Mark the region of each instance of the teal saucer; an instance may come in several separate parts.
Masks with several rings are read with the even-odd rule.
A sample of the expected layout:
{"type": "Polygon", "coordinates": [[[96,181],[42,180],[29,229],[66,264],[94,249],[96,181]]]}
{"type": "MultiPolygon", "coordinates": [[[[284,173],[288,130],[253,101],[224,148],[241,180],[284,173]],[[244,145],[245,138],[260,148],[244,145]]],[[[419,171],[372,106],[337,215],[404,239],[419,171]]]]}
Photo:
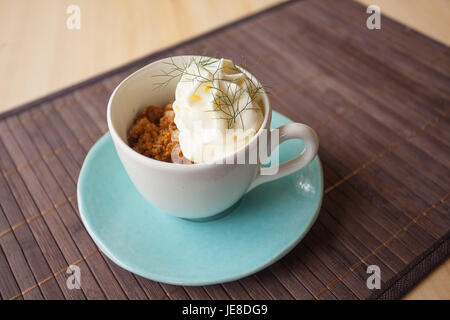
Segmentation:
{"type": "MultiPolygon", "coordinates": [[[[178,285],[207,285],[235,280],[252,274],[270,265],[288,253],[306,234],[317,218],[323,194],[323,182],[322,169],[318,157],[303,169],[284,178],[259,186],[244,196],[238,203],[214,220],[198,222],[173,217],[155,208],[140,195],[128,177],[116,153],[111,137],[108,133],[97,142],[87,155],[80,174],[78,185],[78,204],[82,220],[90,235],[101,250],[113,261],[120,266],[134,273],[153,280],[178,285]]],[[[303,142],[292,140],[283,143],[280,148],[280,162],[286,161],[298,155],[303,148],[303,142]]],[[[272,129],[292,121],[273,111],[272,129]]]]}

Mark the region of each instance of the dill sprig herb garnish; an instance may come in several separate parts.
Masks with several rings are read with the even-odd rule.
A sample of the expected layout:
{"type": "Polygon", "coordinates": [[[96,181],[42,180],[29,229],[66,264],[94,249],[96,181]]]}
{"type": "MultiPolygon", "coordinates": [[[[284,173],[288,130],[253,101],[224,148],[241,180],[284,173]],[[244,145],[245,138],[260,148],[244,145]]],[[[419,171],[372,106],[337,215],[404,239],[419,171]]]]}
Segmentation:
{"type": "MultiPolygon", "coordinates": [[[[173,79],[180,79],[184,76],[185,81],[195,81],[199,82],[199,88],[201,84],[206,84],[213,93],[214,110],[209,110],[206,112],[215,112],[221,115],[214,119],[221,119],[226,121],[228,129],[231,129],[237,121],[240,121],[243,129],[244,127],[242,113],[247,110],[261,110],[250,106],[257,100],[259,94],[263,89],[262,85],[251,78],[247,76],[234,79],[230,77],[226,79],[221,77],[219,72],[224,68],[218,66],[212,73],[209,68],[208,71],[212,74],[207,77],[202,74],[201,69],[211,66],[218,63],[220,59],[213,57],[202,57],[198,58],[192,57],[191,59],[177,64],[173,58],[163,64],[169,65],[169,70],[153,76],[163,80],[155,84],[155,88],[165,88],[173,79]],[[226,83],[224,87],[217,84],[222,83],[226,83]],[[237,85],[232,88],[233,83],[237,85]],[[246,100],[241,98],[246,96],[246,100]]],[[[236,73],[244,73],[241,69],[233,64],[233,66],[226,66],[236,73]]]]}
{"type": "MultiPolygon", "coordinates": [[[[198,60],[194,58],[194,57],[187,61],[182,62],[181,64],[177,64],[171,56],[170,61],[164,62],[162,63],[171,67],[168,71],[164,71],[160,74],[154,75],[154,77],[166,78],[162,81],[155,84],[155,88],[157,89],[166,87],[171,81],[177,78],[181,78],[184,74],[193,78],[190,80],[196,80],[202,82],[207,82],[211,81],[211,80],[201,75],[200,68],[209,66],[217,62],[217,59],[213,57],[202,57],[198,60]],[[197,65],[198,74],[187,72],[188,68],[193,64],[197,65]]],[[[216,73],[221,69],[216,70],[216,73]]]]}

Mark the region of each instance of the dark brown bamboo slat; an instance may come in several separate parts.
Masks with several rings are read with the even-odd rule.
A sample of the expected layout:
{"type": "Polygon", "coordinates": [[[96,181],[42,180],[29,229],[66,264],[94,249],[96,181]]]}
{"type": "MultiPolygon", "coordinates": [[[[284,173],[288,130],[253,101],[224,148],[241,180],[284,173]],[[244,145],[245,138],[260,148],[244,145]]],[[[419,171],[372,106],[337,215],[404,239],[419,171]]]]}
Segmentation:
{"type": "Polygon", "coordinates": [[[441,261],[449,255],[450,219],[449,213],[450,183],[450,51],[448,47],[425,37],[383,16],[381,30],[369,31],[365,25],[367,15],[363,6],[351,1],[301,0],[287,3],[193,40],[147,57],[82,84],[0,116],[0,299],[348,299],[397,298],[441,261]],[[76,185],[80,169],[88,150],[107,131],[106,108],[110,94],[125,77],[148,63],[168,56],[183,54],[216,54],[241,62],[242,56],[246,58],[249,70],[268,88],[273,108],[294,120],[309,124],[318,131],[321,141],[319,155],[324,169],[325,193],[319,219],[305,239],[282,260],[254,275],[232,282],[208,286],[186,287],[158,283],[133,274],[117,266],[98,250],[80,220],[76,196],[76,185]],[[377,264],[382,270],[382,290],[371,290],[366,287],[367,266],[377,264]],[[66,286],[68,265],[77,265],[82,271],[81,290],[71,290],[66,286]]]}
{"type": "MultiPolygon", "coordinates": [[[[357,298],[349,288],[342,282],[336,283],[337,284],[325,292],[325,287],[336,280],[336,276],[330,271],[331,266],[327,266],[314,254],[310,250],[306,245],[300,243],[293,251],[294,256],[298,258],[308,269],[310,271],[316,275],[323,285],[317,284],[314,288],[314,297],[319,299],[326,296],[329,291],[341,299],[345,299],[352,300],[357,298]]],[[[296,269],[296,272],[300,272],[301,269],[296,269]]],[[[304,277],[302,273],[302,278],[304,277]]]]}
{"type": "MultiPolygon", "coordinates": [[[[52,272],[55,273],[63,269],[67,268],[68,264],[63,257],[59,248],[43,219],[36,218],[36,216],[39,212],[35,206],[28,193],[23,182],[18,174],[14,174],[5,178],[11,189],[11,195],[16,200],[24,219],[30,219],[31,221],[29,225],[34,237],[39,244],[39,248],[42,252],[44,257],[46,257],[47,262],[50,267],[52,272]]],[[[7,154],[2,143],[0,141],[0,150],[2,150],[2,164],[7,167],[11,167],[11,162],[5,155],[7,154]]],[[[77,291],[72,291],[72,297],[78,298],[82,298],[83,294],[77,291]]],[[[33,266],[36,268],[42,269],[46,267],[42,262],[33,266]]],[[[61,289],[66,288],[65,282],[60,285],[61,289]]],[[[9,191],[3,189],[2,194],[9,194],[9,191]]],[[[12,211],[18,213],[15,207],[12,211]]],[[[31,287],[31,286],[22,290],[24,291],[31,287]]],[[[50,272],[47,276],[47,277],[51,276],[50,272]]]]}
{"type": "MultiPolygon", "coordinates": [[[[91,268],[95,274],[97,273],[96,277],[99,281],[103,281],[104,284],[112,287],[115,290],[108,290],[111,292],[115,292],[115,294],[110,296],[112,298],[124,298],[123,293],[120,287],[114,279],[113,274],[108,270],[110,272],[106,272],[108,268],[101,256],[93,257],[87,262],[94,260],[97,262],[92,262],[91,268]],[[97,267],[102,266],[106,267],[105,271],[99,271],[105,269],[97,267]],[[95,271],[98,269],[98,272],[95,271]]],[[[87,246],[82,246],[83,256],[95,249],[95,246],[90,239],[86,232],[83,232],[80,239],[77,243],[82,245],[84,240],[87,246]]],[[[76,218],[77,219],[72,219],[72,223],[74,223],[78,228],[82,228],[80,219],[76,218]]],[[[90,145],[85,145],[85,152],[89,149],[90,145]]],[[[80,128],[78,128],[78,132],[80,132],[80,128]]],[[[68,217],[67,213],[64,217],[68,217]]],[[[91,144],[94,142],[90,140],[91,144]]]]}
{"type": "Polygon", "coordinates": [[[203,286],[205,290],[211,298],[213,300],[228,300],[232,299],[230,297],[223,286],[220,284],[215,284],[217,285],[213,285],[203,286]]]}
{"type": "MultiPolygon", "coordinates": [[[[168,298],[172,300],[185,300],[190,299],[189,295],[186,292],[184,288],[180,286],[176,286],[168,284],[161,284],[161,286],[165,292],[168,298]]],[[[161,297],[157,299],[161,299],[164,297],[161,297]]]]}
{"type": "MultiPolygon", "coordinates": [[[[271,296],[275,299],[279,299],[290,300],[294,297],[285,286],[286,278],[291,278],[290,282],[291,281],[297,281],[294,277],[288,273],[285,273],[281,270],[275,266],[273,266],[258,273],[256,276],[262,285],[271,296]]],[[[300,290],[302,286],[299,282],[296,287],[300,290]]]]}
{"type": "Polygon", "coordinates": [[[105,256],[102,254],[109,267],[113,273],[118,282],[128,298],[134,300],[144,300],[149,298],[146,294],[132,273],[126,271],[115,264],[105,256]]]}
{"type": "MultiPolygon", "coordinates": [[[[336,200],[337,204],[341,203],[339,216],[347,215],[351,217],[352,212],[359,212],[354,219],[361,225],[361,230],[365,230],[365,237],[371,238],[372,237],[382,243],[388,239],[399,228],[395,224],[383,215],[364,198],[349,184],[344,184],[335,191],[330,193],[329,197],[336,200]]],[[[412,261],[414,255],[407,246],[415,241],[413,237],[408,235],[409,237],[405,243],[401,242],[394,242],[387,250],[391,251],[402,261],[406,264],[412,261]]],[[[397,262],[399,268],[401,263],[397,262]]],[[[369,240],[365,240],[366,244],[369,240]]],[[[389,260],[393,263],[395,261],[389,260]]],[[[333,210],[329,212],[335,212],[333,210]]]]}
{"type": "Polygon", "coordinates": [[[248,293],[251,298],[254,299],[271,299],[270,295],[256,278],[255,276],[250,276],[244,278],[240,280],[239,281],[248,293]]]}
{"type": "Polygon", "coordinates": [[[158,300],[167,299],[167,295],[158,283],[148,279],[135,275],[135,277],[141,287],[149,299],[154,300],[158,300]]]}
{"type": "MultiPolygon", "coordinates": [[[[1,238],[1,246],[6,259],[8,263],[21,290],[25,290],[33,285],[36,281],[20,248],[13,234],[10,233],[1,238]]],[[[37,299],[42,298],[42,293],[37,289],[34,293],[30,293],[29,298],[33,299],[37,299]]]]}
{"type": "MultiPolygon", "coordinates": [[[[351,221],[344,227],[338,222],[341,218],[342,209],[331,201],[324,204],[325,209],[321,217],[320,221],[327,230],[341,239],[346,247],[357,255],[361,259],[370,253],[370,249],[377,246],[382,243],[373,238],[374,237],[367,233],[366,229],[361,228],[357,221],[352,219],[351,217],[346,217],[347,221],[351,221]],[[333,211],[333,215],[329,213],[333,211]]],[[[397,256],[388,250],[387,251],[379,253],[376,257],[379,262],[375,263],[391,274],[398,272],[405,266],[397,256]]]]}
{"type": "Polygon", "coordinates": [[[207,286],[204,286],[205,291],[208,293],[209,297],[213,300],[228,300],[231,298],[230,297],[226,292],[224,288],[220,285],[211,285],[207,286]]]}
{"type": "MultiPolygon", "coordinates": [[[[21,268],[27,268],[27,264],[29,265],[35,277],[38,282],[51,274],[43,255],[27,226],[23,226],[7,233],[3,233],[0,242],[3,246],[7,244],[8,240],[17,243],[12,246],[16,246],[20,247],[27,262],[22,261],[21,268]]],[[[0,209],[0,219],[3,230],[7,230],[10,225],[17,226],[22,224],[16,224],[20,220],[24,218],[17,214],[18,210],[14,203],[7,200],[12,198],[10,194],[5,188],[7,188],[3,179],[0,183],[2,190],[4,209],[0,209]],[[5,219],[11,221],[9,225],[5,219]]],[[[58,292],[58,288],[53,288],[51,296],[57,296],[58,292]]],[[[5,277],[8,277],[9,271],[9,267],[5,268],[5,277]]],[[[14,296],[21,292],[17,291],[14,295],[5,295],[8,296],[14,296]]],[[[47,296],[47,292],[43,291],[44,296],[47,296]]],[[[21,254],[20,249],[16,254],[21,254]]],[[[14,282],[10,284],[14,287],[14,282]]]]}
{"type": "Polygon", "coordinates": [[[304,286],[302,282],[289,270],[285,264],[281,262],[277,262],[272,266],[270,268],[277,277],[277,278],[289,292],[291,296],[295,299],[311,299],[312,295],[304,286]]]}
{"type": "MultiPolygon", "coordinates": [[[[377,132],[385,132],[389,130],[387,127],[383,128],[382,124],[378,123],[372,127],[371,123],[373,119],[366,117],[362,118],[357,118],[347,124],[346,126],[351,128],[351,133],[357,133],[358,136],[362,137],[367,135],[368,142],[368,146],[372,146],[374,150],[382,140],[377,132]],[[364,127],[358,128],[352,125],[354,123],[364,123],[364,127]],[[378,136],[378,141],[373,139],[368,139],[372,136],[378,136]],[[377,131],[375,128],[382,129],[377,131]],[[357,132],[359,128],[361,131],[357,132]]],[[[403,178],[402,171],[407,165],[402,166],[401,160],[398,163],[386,166],[383,168],[387,173],[391,173],[397,176],[399,180],[404,179],[409,180],[410,183],[406,184],[415,186],[414,190],[422,185],[426,185],[427,187],[425,192],[432,192],[433,188],[436,189],[436,187],[430,183],[427,183],[426,178],[422,177],[420,172],[418,172],[414,175],[410,175],[407,171],[406,178],[403,178]],[[410,180],[416,179],[416,181],[412,181],[410,180]]],[[[388,155],[375,164],[370,168],[377,168],[378,165],[386,162],[394,156],[392,155],[388,155]]],[[[390,133],[386,138],[386,145],[378,147],[382,150],[389,146],[389,137],[393,137],[396,139],[394,133],[390,133]]],[[[441,195],[445,193],[444,189],[438,189],[437,194],[441,195]]],[[[423,197],[422,192],[418,192],[416,197],[420,198],[423,197]]],[[[433,198],[430,194],[431,200],[433,198]]]]}
{"type": "MultiPolygon", "coordinates": [[[[66,204],[57,208],[61,211],[61,215],[66,224],[71,234],[76,234],[74,238],[83,255],[87,254],[96,248],[92,241],[83,228],[80,221],[71,207],[70,204],[66,204]]],[[[60,181],[70,185],[62,188],[65,192],[66,196],[61,196],[62,199],[66,199],[76,192],[76,180],[70,184],[71,179],[68,177],[59,163],[54,161],[50,167],[52,171],[60,174],[58,181],[60,181]]],[[[45,146],[46,144],[41,139],[41,143],[35,144],[39,146],[45,146]]],[[[30,137],[38,136],[35,131],[30,134],[30,137]]],[[[90,271],[86,271],[86,276],[90,277],[90,271]]],[[[55,199],[55,204],[60,204],[61,202],[55,199]]],[[[53,156],[52,158],[46,158],[45,161],[51,159],[56,160],[53,156]]],[[[99,287],[95,292],[99,292],[99,287]]],[[[27,128],[33,126],[28,125],[27,128]]],[[[93,291],[92,287],[89,291],[93,291]]],[[[32,122],[28,123],[32,125],[32,122]]],[[[76,202],[74,207],[76,208],[76,202]]],[[[94,282],[91,284],[95,284],[95,280],[94,282]]]]}
{"type": "MultiPolygon", "coordinates": [[[[339,249],[343,247],[337,243],[332,243],[330,235],[324,233],[323,238],[317,236],[321,232],[316,231],[319,227],[314,226],[308,235],[305,237],[304,242],[308,249],[322,261],[334,274],[336,278],[345,273],[351,266],[357,262],[357,258],[352,255],[345,249],[341,253],[339,249]]],[[[359,275],[353,273],[342,282],[360,299],[368,293],[368,289],[360,285],[362,280],[359,275]]]]}
{"type": "Polygon", "coordinates": [[[0,268],[2,277],[0,277],[0,286],[1,290],[0,294],[0,298],[5,299],[9,297],[13,297],[20,293],[20,290],[10,267],[2,249],[0,249],[0,268]]]}
{"type": "Polygon", "coordinates": [[[249,294],[248,293],[238,281],[233,281],[235,282],[231,282],[223,284],[222,285],[226,291],[229,296],[233,299],[246,300],[251,300],[251,298],[249,294]]]}

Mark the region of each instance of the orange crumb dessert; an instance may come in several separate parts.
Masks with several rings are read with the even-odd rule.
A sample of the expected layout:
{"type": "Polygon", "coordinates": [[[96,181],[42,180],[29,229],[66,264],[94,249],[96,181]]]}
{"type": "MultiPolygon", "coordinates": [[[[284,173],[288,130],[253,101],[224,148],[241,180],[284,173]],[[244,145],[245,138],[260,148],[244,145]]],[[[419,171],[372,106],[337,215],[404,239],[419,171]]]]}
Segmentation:
{"type": "Polygon", "coordinates": [[[190,163],[190,161],[183,157],[178,141],[178,130],[174,122],[175,113],[172,108],[172,103],[168,103],[164,108],[156,106],[149,106],[138,113],[135,120],[128,133],[128,144],[132,149],[141,154],[159,161],[183,163],[190,163]],[[173,161],[172,156],[172,152],[175,156],[177,161],[173,161]]]}

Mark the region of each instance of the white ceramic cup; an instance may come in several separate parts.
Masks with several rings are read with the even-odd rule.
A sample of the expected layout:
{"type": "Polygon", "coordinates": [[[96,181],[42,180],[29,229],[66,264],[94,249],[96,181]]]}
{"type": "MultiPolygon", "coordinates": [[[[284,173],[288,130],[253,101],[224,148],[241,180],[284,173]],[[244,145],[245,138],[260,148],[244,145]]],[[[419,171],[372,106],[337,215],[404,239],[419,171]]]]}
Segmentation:
{"type": "MultiPolygon", "coordinates": [[[[244,194],[260,184],[280,178],[301,169],[314,159],[317,153],[319,143],[317,134],[310,127],[296,122],[279,127],[279,143],[289,139],[300,139],[305,142],[305,150],[295,158],[279,165],[278,173],[271,175],[260,175],[260,164],[177,164],[158,161],[139,154],[129,147],[127,143],[127,133],[135,118],[137,111],[149,105],[163,106],[175,99],[175,91],[177,80],[172,81],[164,88],[154,89],[155,83],[162,80],[154,77],[169,69],[168,58],[151,63],[140,69],[129,76],[119,84],[112,94],[108,103],[107,118],[109,130],[119,157],[130,178],[139,192],[155,207],[165,212],[181,218],[195,219],[208,218],[224,211],[238,201],[244,194]]],[[[255,147],[263,129],[270,130],[271,114],[272,112],[266,92],[262,90],[261,94],[262,108],[264,112],[264,120],[260,130],[249,142],[246,147],[237,151],[237,156],[241,152],[249,152],[248,148],[255,147]]],[[[170,58],[180,66],[183,61],[187,61],[193,58],[199,59],[199,56],[179,56],[170,58]]],[[[257,81],[250,73],[243,69],[247,76],[257,81]]],[[[271,144],[272,150],[278,146],[271,144]]]]}

